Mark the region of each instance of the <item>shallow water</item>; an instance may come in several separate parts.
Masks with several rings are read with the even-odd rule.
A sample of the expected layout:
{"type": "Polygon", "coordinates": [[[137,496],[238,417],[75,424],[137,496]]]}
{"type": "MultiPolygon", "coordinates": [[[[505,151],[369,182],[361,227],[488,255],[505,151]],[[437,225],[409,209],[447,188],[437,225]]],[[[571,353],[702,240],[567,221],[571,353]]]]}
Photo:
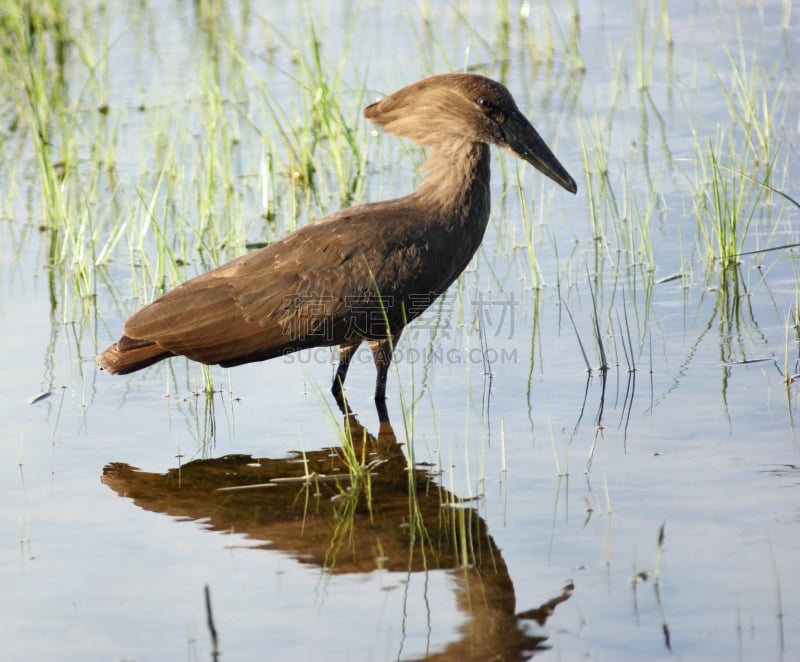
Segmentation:
{"type": "MultiPolygon", "coordinates": [[[[725,271],[706,257],[694,211],[697,146],[729,127],[737,71],[762,68],[767,106],[779,109],[769,131],[777,155],[771,185],[798,199],[798,19],[779,2],[740,3],[735,12],[670,2],[668,49],[658,6],[608,2],[581,4],[578,32],[569,9],[530,4],[527,24],[514,12],[506,35],[496,6],[472,2],[434,10],[430,24],[417,11],[371,3],[311,9],[331,73],[352,34],[337,92],[370,158],[363,196],[374,200],[409,191],[420,155],[368,130],[357,109],[418,77],[467,65],[504,81],[578,182],[575,198],[505,154],[493,160],[493,216],[483,247],[456,287],[403,336],[387,403],[398,442],[373,445],[372,513],[365,492],[343,496],[335,483],[290,483],[248,492],[216,492],[220,480],[252,482],[293,475],[303,452],[319,461],[317,474],[344,475],[330,456],[342,443],[342,422],[326,390],[332,371],[330,352],[316,352],[210,373],[218,392],[206,397],[199,367],[175,360],[126,378],[96,372],[93,356],[119,335],[124,317],[157,293],[145,276],[155,267],[121,239],[112,258],[92,271],[92,296],[81,298],[76,266],[50,269],[40,182],[29,132],[3,130],[8,159],[1,165],[0,318],[6,350],[0,387],[4,498],[2,506],[3,659],[208,659],[211,648],[203,590],[209,586],[220,650],[227,659],[293,659],[314,654],[333,659],[402,659],[537,655],[557,659],[794,659],[800,650],[800,586],[793,568],[800,555],[798,384],[787,385],[782,373],[798,374],[796,248],[741,256],[739,268],[725,271]],[[593,333],[595,311],[610,368],[603,380],[593,333]],[[404,460],[412,447],[418,498],[409,500],[404,460]],[[607,180],[613,195],[602,195],[596,144],[606,146],[607,180]],[[248,456],[209,479],[227,455],[248,456]],[[536,62],[552,38],[553,64],[536,62]],[[591,224],[591,200],[600,206],[598,225],[591,224]]],[[[263,89],[291,124],[305,118],[296,59],[309,38],[301,15],[231,3],[215,16],[211,33],[193,5],[86,5],[70,19],[88,58],[106,54],[94,88],[73,47],[65,71],[74,111],[86,118],[77,140],[86,191],[94,137],[116,131],[113,181],[100,181],[93,219],[121,218],[135,226],[153,200],[153,228],[168,231],[173,250],[186,246],[186,274],[163,273],[167,284],[244,250],[243,241],[264,242],[341,204],[335,174],[318,172],[318,196],[307,206],[292,195],[285,172],[264,178],[265,155],[284,152],[263,89]],[[231,132],[234,195],[213,204],[222,224],[239,225],[240,244],[217,245],[200,227],[195,206],[167,199],[154,164],[176,144],[189,201],[206,185],[191,168],[208,154],[210,80],[218,82],[231,132]],[[279,213],[274,224],[261,217],[267,197],[279,213]],[[94,112],[103,96],[108,115],[94,112]]],[[[799,210],[777,194],[760,200],[743,249],[749,251],[798,243],[799,210]]],[[[372,436],[380,432],[371,397],[375,372],[367,351],[353,360],[347,396],[372,436]]],[[[155,254],[155,229],[150,229],[142,253],[155,254]]],[[[9,101],[1,116],[15,117],[9,101]]]]}

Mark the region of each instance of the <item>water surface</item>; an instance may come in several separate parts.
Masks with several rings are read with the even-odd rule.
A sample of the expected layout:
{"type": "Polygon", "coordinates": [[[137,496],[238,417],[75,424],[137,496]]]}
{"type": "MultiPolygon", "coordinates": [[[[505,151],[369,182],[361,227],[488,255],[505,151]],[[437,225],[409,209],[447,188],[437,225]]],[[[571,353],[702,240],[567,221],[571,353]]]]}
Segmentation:
{"type": "MultiPolygon", "coordinates": [[[[768,126],[773,186],[798,199],[798,21],[781,2],[737,3],[732,10],[670,2],[664,16],[657,3],[581,3],[565,8],[528,3],[511,7],[506,25],[501,4],[467,3],[421,11],[369,2],[314,6],[298,16],[294,4],[225,4],[205,16],[195,4],[118,5],[85,2],[69,13],[72,42],[62,72],[77,162],[63,185],[76,233],[41,230],[47,216],[24,96],[9,89],[3,109],[2,220],[0,224],[0,318],[5,346],[0,404],[4,482],[2,563],[4,659],[208,659],[211,655],[203,590],[209,585],[220,648],[225,658],[439,659],[531,654],[558,659],[794,659],[800,648],[800,588],[793,568],[800,555],[798,387],[784,378],[799,372],[796,247],[752,253],[727,270],[707,255],[697,208],[711,181],[700,160],[713,145],[727,169],[763,178],[764,163],[747,157],[747,139],[768,126]],[[171,284],[341,206],[343,197],[333,158],[321,145],[313,194],[298,185],[279,127],[304,127],[313,114],[300,61],[310,53],[312,16],[323,56],[320,65],[368,163],[351,200],[403,195],[418,182],[419,153],[366,127],[359,110],[371,101],[427,74],[470,67],[503,80],[578,182],[574,198],[506,154],[493,159],[493,216],[482,250],[448,295],[405,333],[387,392],[397,442],[370,447],[377,460],[372,514],[364,492],[347,496],[336,483],[288,483],[243,493],[217,492],[220,482],[294,476],[303,453],[319,462],[317,473],[345,475],[332,456],[342,444],[343,423],[326,390],[334,366],[327,350],[209,374],[218,392],[205,395],[202,370],[179,359],[121,379],[96,373],[93,356],[119,335],[125,317],[171,284]],[[182,261],[176,269],[157,262],[160,237],[182,261]],[[770,116],[736,116],[750,94],[770,116]],[[603,378],[596,327],[610,367],[603,378]],[[51,267],[53,245],[68,258],[51,267]],[[120,224],[125,228],[116,244],[105,243],[120,224]],[[114,165],[96,176],[98,158],[114,165]]],[[[744,196],[756,208],[743,247],[747,252],[798,243],[798,208],[751,185],[744,196]]],[[[348,380],[348,398],[371,435],[380,436],[371,396],[375,374],[367,351],[355,359],[348,380]]]]}

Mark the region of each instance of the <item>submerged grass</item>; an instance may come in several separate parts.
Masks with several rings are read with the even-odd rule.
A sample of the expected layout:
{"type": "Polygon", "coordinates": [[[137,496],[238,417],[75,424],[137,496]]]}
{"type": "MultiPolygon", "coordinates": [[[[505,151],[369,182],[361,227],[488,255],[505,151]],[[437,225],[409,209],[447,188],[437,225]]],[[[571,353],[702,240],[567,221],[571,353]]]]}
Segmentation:
{"type": "Polygon", "coordinates": [[[41,185],[43,225],[52,230],[63,222],[65,215],[64,200],[61,182],[75,166],[74,153],[69,148],[75,128],[70,122],[72,118],[66,110],[68,104],[65,75],[66,53],[70,39],[67,18],[60,3],[39,6],[26,3],[6,3],[2,17],[3,35],[2,49],[4,69],[9,79],[17,81],[24,95],[19,101],[19,125],[23,127],[34,143],[34,153],[41,185]]]}
{"type": "Polygon", "coordinates": [[[782,188],[788,171],[788,151],[781,152],[779,134],[789,112],[792,89],[785,75],[780,73],[786,64],[777,61],[767,69],[761,64],[757,50],[751,52],[745,45],[743,29],[737,8],[733,14],[732,23],[736,39],[736,51],[727,43],[723,46],[729,65],[728,72],[712,71],[729,115],[728,126],[718,127],[715,138],[703,137],[702,128],[692,126],[695,145],[695,174],[686,174],[695,197],[695,213],[698,224],[698,242],[709,259],[718,260],[724,270],[738,264],[740,256],[752,242],[751,231],[756,222],[772,224],[772,230],[766,233],[770,240],[775,230],[775,221],[771,213],[774,203],[773,192],[782,188]]]}
{"type": "MultiPolygon", "coordinates": [[[[304,34],[301,39],[290,39],[288,35],[278,35],[295,61],[295,72],[282,72],[299,85],[300,97],[300,121],[292,121],[288,111],[263,83],[255,82],[264,106],[268,111],[282,148],[276,154],[283,159],[283,170],[299,188],[317,196],[317,202],[325,207],[327,195],[326,187],[333,183],[341,206],[350,204],[363,194],[366,151],[365,136],[360,114],[365,101],[366,86],[362,76],[356,87],[348,86],[345,80],[345,66],[348,62],[353,31],[347,34],[337,64],[330,66],[313,15],[308,12],[303,14],[304,34]]],[[[359,18],[354,16],[354,26],[359,18]]]]}
{"type": "Polygon", "coordinates": [[[16,104],[18,130],[31,138],[31,154],[41,185],[41,224],[49,234],[49,262],[72,277],[78,297],[91,302],[96,293],[96,266],[109,264],[125,252],[143,279],[139,299],[145,300],[181,279],[242,252],[253,229],[254,209],[260,203],[268,220],[289,208],[288,218],[314,217],[327,207],[327,186],[333,183],[340,205],[357,200],[363,189],[366,142],[359,116],[364,102],[364,85],[359,92],[344,86],[343,76],[346,48],[336,72],[331,76],[311,14],[306,17],[307,38],[285,46],[296,60],[295,72],[283,72],[301,93],[303,121],[294,129],[287,120],[292,110],[281,108],[261,81],[262,71],[242,67],[244,58],[235,47],[239,38],[223,8],[206,7],[194,35],[198,57],[192,78],[197,84],[197,96],[132,109],[116,105],[109,87],[108,55],[113,45],[105,18],[87,15],[93,29],[84,35],[86,24],[64,10],[65,5],[56,1],[37,3],[4,3],[1,66],[11,88],[23,91],[16,104]],[[287,208],[279,199],[302,189],[316,191],[315,210],[299,210],[295,199],[287,208]],[[132,178],[129,157],[118,153],[121,140],[141,144],[140,176],[132,178]],[[256,126],[250,109],[259,96],[272,121],[256,126]],[[254,151],[261,156],[262,172],[254,178],[249,165],[254,151]],[[87,81],[75,94],[74,78],[83,76],[87,81]],[[121,119],[134,109],[133,122],[121,119]],[[314,180],[314,167],[326,174],[314,180]]]}
{"type": "Polygon", "coordinates": [[[698,209],[697,213],[699,237],[702,249],[710,259],[718,260],[724,270],[739,264],[739,255],[744,252],[750,229],[760,204],[761,198],[770,179],[771,163],[765,168],[761,183],[765,186],[754,186],[750,179],[735,172],[731,173],[720,165],[718,156],[721,152],[719,146],[715,147],[708,141],[705,158],[700,159],[702,169],[709,168],[701,174],[704,180],[708,181],[708,186],[699,191],[698,209]]]}

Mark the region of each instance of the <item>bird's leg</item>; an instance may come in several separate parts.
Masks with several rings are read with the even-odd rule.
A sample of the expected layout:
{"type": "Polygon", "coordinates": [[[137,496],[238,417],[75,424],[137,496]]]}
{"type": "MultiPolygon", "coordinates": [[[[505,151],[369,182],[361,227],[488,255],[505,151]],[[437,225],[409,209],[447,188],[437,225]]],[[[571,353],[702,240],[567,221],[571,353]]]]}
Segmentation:
{"type": "Polygon", "coordinates": [[[335,374],[333,380],[331,391],[338,405],[344,414],[349,411],[344,394],[344,383],[351,360],[359,346],[361,341],[353,344],[344,344],[339,347],[339,363],[335,374]]]}
{"type": "Polygon", "coordinates": [[[385,395],[388,372],[391,363],[394,348],[400,337],[402,331],[398,331],[397,333],[382,340],[378,341],[374,341],[370,343],[377,374],[375,393],[374,397],[378,411],[380,421],[388,421],[388,412],[385,405],[385,395]]]}

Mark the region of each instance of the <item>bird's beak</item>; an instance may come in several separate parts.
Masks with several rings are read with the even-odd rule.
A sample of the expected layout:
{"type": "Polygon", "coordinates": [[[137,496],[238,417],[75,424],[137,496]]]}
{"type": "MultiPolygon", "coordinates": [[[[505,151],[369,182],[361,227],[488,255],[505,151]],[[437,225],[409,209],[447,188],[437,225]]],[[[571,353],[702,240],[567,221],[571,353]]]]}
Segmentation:
{"type": "Polygon", "coordinates": [[[507,117],[502,127],[506,145],[510,149],[517,155],[531,164],[541,172],[573,194],[577,192],[577,187],[575,181],[562,165],[529,121],[521,113],[515,112],[507,117]]]}

